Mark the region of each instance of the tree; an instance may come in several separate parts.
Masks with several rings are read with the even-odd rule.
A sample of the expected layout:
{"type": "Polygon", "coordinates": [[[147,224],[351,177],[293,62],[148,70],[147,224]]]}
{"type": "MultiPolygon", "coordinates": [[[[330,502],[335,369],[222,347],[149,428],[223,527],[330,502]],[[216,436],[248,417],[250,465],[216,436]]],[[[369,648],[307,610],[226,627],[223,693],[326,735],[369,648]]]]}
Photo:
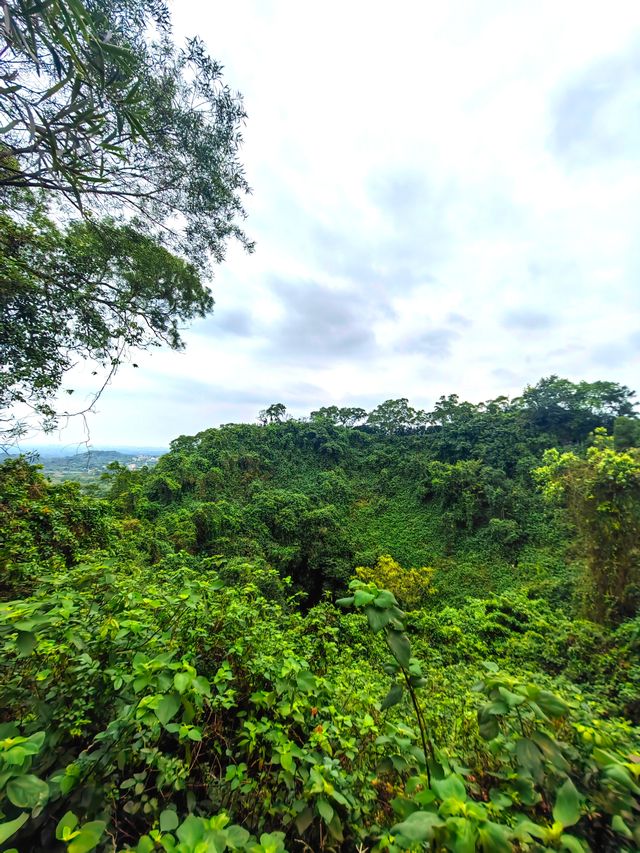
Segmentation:
{"type": "Polygon", "coordinates": [[[536,431],[550,434],[557,441],[563,443],[577,443],[586,439],[591,431],[600,425],[611,429],[616,416],[634,416],[633,391],[617,383],[602,381],[590,383],[582,381],[576,384],[555,375],[541,380],[534,386],[528,386],[520,397],[512,402],[520,410],[525,421],[536,431]]]}
{"type": "Polygon", "coordinates": [[[383,432],[388,435],[399,433],[412,427],[416,421],[417,413],[409,404],[407,398],[399,398],[401,399],[388,400],[377,406],[368,416],[366,424],[383,432]]]}
{"type": "Polygon", "coordinates": [[[627,450],[633,447],[640,447],[640,419],[625,416],[615,417],[613,433],[615,448],[618,451],[622,451],[627,450]]]}
{"type": "Polygon", "coordinates": [[[364,409],[356,407],[347,407],[341,408],[334,405],[327,407],[323,407],[310,413],[311,420],[328,420],[331,424],[351,427],[366,419],[367,413],[364,409]]]}
{"type": "Polygon", "coordinates": [[[225,241],[232,236],[247,242],[236,220],[244,215],[240,198],[248,189],[237,154],[241,138],[239,130],[245,116],[242,101],[221,82],[222,67],[208,56],[201,41],[193,39],[179,52],[172,43],[169,12],[164,0],[53,0],[35,5],[27,0],[11,0],[3,5],[0,106],[0,190],[19,188],[45,190],[85,211],[126,210],[145,228],[200,267],[206,267],[208,251],[218,261],[223,258],[225,241]]]}
{"type": "Polygon", "coordinates": [[[285,419],[286,411],[286,406],[281,403],[276,403],[271,405],[264,410],[261,410],[258,415],[258,419],[261,424],[265,425],[268,423],[280,423],[285,419]]]}
{"type": "Polygon", "coordinates": [[[105,219],[98,225],[86,220],[74,221],[62,230],[37,205],[21,224],[0,210],[0,312],[4,320],[0,333],[0,409],[6,411],[22,403],[44,420],[45,425],[54,425],[56,413],[50,400],[63,383],[64,375],[79,359],[92,359],[112,374],[129,348],[143,348],[164,343],[177,350],[183,346],[177,323],[204,314],[212,308],[213,299],[192,265],[169,252],[155,240],[128,225],[105,219]]]}
{"type": "Polygon", "coordinates": [[[534,472],[548,498],[563,503],[575,528],[587,567],[586,601],[590,614],[599,621],[618,621],[636,613],[640,601],[640,449],[617,452],[614,448],[614,438],[607,436],[605,428],[598,428],[593,446],[588,449],[585,457],[552,449],[546,452],[542,466],[534,472]]]}
{"type": "Polygon", "coordinates": [[[249,190],[237,156],[244,113],[241,99],[222,84],[221,66],[210,58],[197,38],[178,51],[172,43],[169,13],[163,0],[51,0],[42,4],[13,0],[3,5],[0,56],[0,292],[0,432],[6,436],[24,430],[23,413],[35,412],[44,428],[54,426],[59,413],[55,400],[67,371],[80,360],[92,358],[107,371],[97,383],[96,399],[130,349],[162,344],[180,349],[179,323],[210,312],[214,302],[207,285],[211,260],[222,262],[230,237],[252,249],[237,221],[244,216],[240,197],[249,190]]]}

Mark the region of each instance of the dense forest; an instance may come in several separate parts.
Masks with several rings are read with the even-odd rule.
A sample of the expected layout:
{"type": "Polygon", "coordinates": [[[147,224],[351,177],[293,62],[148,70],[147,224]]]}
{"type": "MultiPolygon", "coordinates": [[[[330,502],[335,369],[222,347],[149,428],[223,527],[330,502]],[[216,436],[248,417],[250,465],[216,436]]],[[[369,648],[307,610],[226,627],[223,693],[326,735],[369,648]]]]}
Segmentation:
{"type": "Polygon", "coordinates": [[[230,424],[174,439],[169,452],[141,467],[125,457],[100,457],[91,482],[56,481],[16,449],[38,429],[50,432],[75,417],[85,421],[124,363],[136,369],[135,352],[157,346],[182,349],[185,323],[212,313],[211,275],[231,244],[254,250],[242,227],[248,186],[239,157],[245,108],[199,37],[176,45],[164,0],[7,0],[0,9],[0,442],[5,455],[0,474],[0,849],[27,853],[289,851],[531,851],[637,851],[640,845],[640,428],[632,391],[622,384],[546,377],[513,396],[475,403],[442,396],[430,410],[414,409],[406,398],[389,399],[372,410],[330,405],[294,419],[278,401],[259,413],[255,423],[230,424]],[[76,384],[78,366],[96,383],[87,400],[76,384]]]}
{"type": "Polygon", "coordinates": [[[640,844],[640,627],[637,614],[640,595],[640,428],[629,389],[611,382],[576,384],[550,376],[512,400],[502,398],[477,405],[442,397],[431,412],[415,411],[406,399],[390,400],[371,411],[330,406],[297,421],[278,403],[260,413],[258,424],[233,424],[176,439],[154,468],[132,471],[114,461],[106,475],[107,498],[88,496],[73,482],[54,484],[24,459],[8,459],[0,469],[2,692],[1,839],[16,849],[216,851],[353,850],[636,850],[640,844]]]}

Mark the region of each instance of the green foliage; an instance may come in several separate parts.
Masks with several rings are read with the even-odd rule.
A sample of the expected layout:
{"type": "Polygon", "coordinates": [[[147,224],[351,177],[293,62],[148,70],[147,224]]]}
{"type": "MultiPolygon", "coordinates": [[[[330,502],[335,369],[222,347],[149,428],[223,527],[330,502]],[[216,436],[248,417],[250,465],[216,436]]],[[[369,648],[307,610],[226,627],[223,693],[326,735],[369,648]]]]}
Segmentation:
{"type": "Polygon", "coordinates": [[[50,401],[63,383],[63,377],[80,358],[91,359],[109,370],[115,369],[129,349],[142,349],[165,342],[175,350],[183,346],[178,328],[185,320],[208,313],[214,301],[193,266],[172,254],[153,239],[128,225],[120,225],[112,220],[71,222],[63,230],[50,219],[39,204],[25,214],[25,222],[16,222],[8,213],[0,211],[0,293],[0,310],[5,320],[0,340],[3,369],[0,375],[0,409],[27,403],[43,416],[49,427],[56,422],[50,401]]]}
{"type": "Polygon", "coordinates": [[[228,240],[235,237],[248,249],[253,248],[237,223],[244,215],[241,198],[248,189],[237,154],[245,115],[241,100],[221,82],[222,66],[210,59],[197,37],[178,50],[172,42],[169,11],[163,0],[123,0],[32,3],[16,0],[3,4],[0,109],[0,306],[3,322],[0,334],[0,421],[4,443],[27,431],[27,417],[36,417],[38,425],[52,430],[60,412],[53,402],[67,372],[79,360],[94,359],[106,373],[96,384],[96,400],[130,349],[165,343],[176,349],[183,346],[179,330],[184,321],[209,313],[214,303],[204,278],[210,273],[209,259],[223,261],[228,240]],[[64,213],[73,204],[81,220],[69,220],[64,213]]]}
{"type": "Polygon", "coordinates": [[[505,515],[512,514],[514,510],[513,485],[508,480],[503,472],[482,464],[479,460],[458,461],[453,465],[435,461],[428,464],[426,472],[427,476],[424,485],[424,497],[428,499],[436,499],[446,514],[445,518],[457,526],[472,530],[493,520],[504,520],[505,515]]]}
{"type": "Polygon", "coordinates": [[[427,597],[433,593],[432,583],[434,574],[434,568],[424,566],[420,568],[403,569],[390,555],[381,555],[373,567],[360,566],[355,569],[357,577],[364,582],[370,582],[381,588],[390,590],[407,609],[412,610],[426,603],[427,597]]]}
{"type": "Polygon", "coordinates": [[[23,457],[0,463],[0,527],[2,534],[0,541],[0,592],[5,597],[14,592],[28,589],[43,569],[73,564],[82,554],[106,544],[109,532],[109,525],[103,508],[97,501],[82,495],[76,483],[66,483],[54,486],[44,478],[39,468],[28,463],[23,457]]]}
{"type": "MultiPolygon", "coordinates": [[[[571,851],[632,851],[638,848],[640,632],[635,614],[612,629],[579,617],[575,605],[580,565],[567,549],[569,525],[535,493],[527,465],[540,466],[540,435],[526,439],[523,410],[503,399],[473,406],[446,397],[429,420],[396,429],[347,425],[352,416],[330,408],[303,422],[287,419],[259,425],[232,425],[177,439],[153,469],[134,472],[114,463],[107,474],[108,498],[88,498],[73,484],[53,485],[23,459],[0,465],[3,569],[0,606],[0,690],[4,701],[0,740],[0,844],[30,851],[237,850],[283,853],[294,850],[571,851]],[[333,593],[344,591],[358,566],[342,608],[332,605],[333,593]],[[424,500],[427,480],[442,491],[424,500]]],[[[633,523],[635,450],[618,452],[599,437],[584,458],[576,451],[545,457],[547,489],[584,498],[587,488],[607,505],[592,522],[592,534],[603,524],[611,549],[626,532],[604,523],[613,512],[633,523]]]]}
{"type": "Polygon", "coordinates": [[[614,441],[600,427],[596,432],[593,446],[589,448],[585,459],[573,453],[560,454],[556,449],[547,451],[536,475],[548,498],[562,500],[566,503],[587,563],[588,585],[586,592],[588,610],[597,620],[618,620],[634,615],[640,601],[640,451],[633,449],[619,452],[614,449],[614,441]]]}
{"type": "Polygon", "coordinates": [[[551,443],[574,443],[585,440],[590,432],[601,425],[610,430],[616,417],[634,415],[633,391],[616,383],[601,381],[590,383],[583,381],[576,384],[555,375],[541,380],[534,386],[528,386],[515,403],[522,412],[525,421],[530,427],[548,435],[551,443]]]}
{"type": "Polygon", "coordinates": [[[614,447],[616,451],[624,451],[640,445],[640,419],[624,416],[615,417],[613,434],[614,438],[614,447]]]}
{"type": "Polygon", "coordinates": [[[219,260],[229,235],[246,241],[235,220],[243,215],[239,196],[248,190],[237,157],[239,128],[245,116],[240,99],[221,83],[221,66],[208,57],[200,40],[192,38],[181,51],[172,44],[169,11],[163,0],[114,0],[104,3],[53,0],[45,5],[13,0],[2,7],[3,56],[1,114],[0,190],[11,200],[11,189],[37,189],[73,203],[84,213],[113,205],[119,214],[128,209],[146,231],[152,231],[198,265],[203,265],[206,248],[219,260]]]}

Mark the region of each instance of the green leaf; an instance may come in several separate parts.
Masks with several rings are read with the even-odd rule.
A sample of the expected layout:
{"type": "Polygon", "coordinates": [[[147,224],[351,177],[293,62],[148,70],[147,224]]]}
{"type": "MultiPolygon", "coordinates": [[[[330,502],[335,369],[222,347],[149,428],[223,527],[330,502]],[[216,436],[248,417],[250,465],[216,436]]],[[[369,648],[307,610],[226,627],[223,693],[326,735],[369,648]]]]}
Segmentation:
{"type": "Polygon", "coordinates": [[[542,768],[541,753],[535,743],[527,738],[522,737],[516,742],[516,756],[519,764],[535,776],[539,773],[542,768]]]}
{"type": "Polygon", "coordinates": [[[512,845],[509,839],[509,831],[504,827],[489,821],[478,826],[478,834],[480,843],[480,847],[484,853],[510,853],[513,849],[512,845]]]}
{"type": "Polygon", "coordinates": [[[570,851],[570,853],[584,853],[585,847],[577,837],[566,834],[561,834],[560,839],[561,849],[570,851]]]}
{"type": "Polygon", "coordinates": [[[395,835],[402,835],[410,841],[423,842],[431,841],[434,836],[434,829],[444,824],[437,814],[430,812],[415,811],[406,820],[392,827],[391,832],[395,835]]]}
{"type": "Polygon", "coordinates": [[[203,676],[197,676],[193,681],[192,688],[198,693],[207,697],[211,697],[211,689],[209,680],[203,676]]]}
{"type": "Polygon", "coordinates": [[[0,824],[0,844],[2,844],[20,829],[29,818],[29,813],[24,812],[12,821],[6,822],[0,824]]]}
{"type": "Polygon", "coordinates": [[[398,606],[398,602],[392,592],[388,590],[381,590],[373,602],[376,607],[383,609],[393,606],[398,606]]]}
{"type": "Polygon", "coordinates": [[[348,607],[354,604],[354,596],[349,596],[345,597],[336,600],[336,604],[341,607],[348,607]]]}
{"type": "Polygon", "coordinates": [[[512,708],[518,705],[523,703],[525,701],[525,697],[519,694],[513,693],[501,685],[498,690],[501,697],[506,703],[509,708],[512,708]]]}
{"type": "Polygon", "coordinates": [[[166,725],[176,714],[181,704],[180,698],[174,694],[168,694],[163,697],[155,711],[155,713],[162,725],[166,725]]]}
{"type": "Polygon", "coordinates": [[[296,676],[296,682],[299,689],[304,692],[310,692],[316,689],[316,677],[309,671],[301,671],[296,676]]]}
{"type": "Polygon", "coordinates": [[[81,827],[80,834],[73,839],[69,844],[67,849],[67,853],[88,853],[98,845],[107,823],[103,821],[94,821],[88,823],[81,827]]]}
{"type": "Polygon", "coordinates": [[[557,792],[555,804],[553,808],[553,818],[565,827],[574,825],[579,820],[581,811],[580,806],[580,796],[571,779],[567,778],[557,792]]]}
{"type": "Polygon", "coordinates": [[[392,614],[387,610],[379,609],[373,605],[370,605],[364,608],[370,626],[374,633],[377,633],[388,624],[392,617],[392,614]]]}
{"type": "Polygon", "coordinates": [[[177,830],[176,834],[180,842],[188,848],[192,848],[196,846],[197,842],[200,841],[204,833],[204,828],[202,820],[193,815],[189,815],[177,830]]]}
{"type": "Polygon", "coordinates": [[[408,669],[411,655],[411,648],[409,640],[405,633],[387,628],[386,636],[387,642],[394,656],[398,662],[403,668],[408,669]]]}
{"type": "Polygon", "coordinates": [[[337,841],[341,843],[344,841],[344,836],[342,823],[337,813],[335,813],[331,822],[328,826],[329,831],[332,837],[337,841]]]}
{"type": "Polygon", "coordinates": [[[250,833],[245,829],[237,825],[231,825],[226,830],[227,839],[226,840],[228,846],[233,850],[244,850],[250,838],[250,833]]]}
{"type": "Polygon", "coordinates": [[[78,826],[78,820],[74,812],[68,811],[59,821],[56,827],[56,840],[63,840],[65,828],[71,833],[78,826]]]}
{"type": "Polygon", "coordinates": [[[25,774],[13,778],[6,786],[6,792],[9,799],[13,804],[20,808],[27,808],[31,809],[46,802],[49,796],[49,787],[46,782],[31,774],[25,774]]]}
{"type": "Polygon", "coordinates": [[[531,734],[531,738],[536,744],[547,759],[550,760],[557,769],[565,773],[569,770],[570,766],[564,757],[558,744],[544,732],[535,729],[531,734]]]}
{"type": "Polygon", "coordinates": [[[334,814],[334,810],[330,803],[326,799],[321,797],[316,800],[316,805],[319,813],[327,825],[332,821],[334,814]]]}
{"type": "Polygon", "coordinates": [[[302,835],[311,824],[313,821],[313,814],[312,809],[308,807],[296,817],[295,822],[298,832],[302,835]]]}
{"type": "Polygon", "coordinates": [[[175,688],[180,694],[184,693],[189,686],[192,680],[192,676],[188,673],[179,672],[174,675],[173,683],[175,688]]]}
{"type": "Polygon", "coordinates": [[[489,711],[490,705],[485,705],[479,709],[477,716],[480,734],[486,740],[491,740],[498,736],[500,729],[498,720],[496,716],[489,711]]]}
{"type": "Polygon", "coordinates": [[[26,657],[32,653],[36,645],[36,636],[33,632],[27,631],[18,631],[16,641],[16,645],[21,657],[26,657]]]}
{"type": "Polygon", "coordinates": [[[626,768],[621,765],[615,764],[605,767],[605,772],[608,778],[612,779],[635,794],[640,795],[640,787],[636,785],[626,768]]]}
{"type": "Polygon", "coordinates": [[[550,692],[541,690],[535,698],[536,704],[541,708],[544,713],[553,718],[558,718],[566,715],[569,711],[569,706],[561,699],[550,692]]]}
{"type": "Polygon", "coordinates": [[[455,774],[453,774],[441,780],[433,780],[432,787],[438,797],[443,800],[452,798],[464,802],[467,798],[465,786],[463,780],[455,774]]]}
{"type": "Polygon", "coordinates": [[[633,836],[631,831],[624,821],[620,815],[615,815],[612,820],[612,828],[615,832],[620,834],[628,838],[632,838],[633,836]]]}
{"type": "Polygon", "coordinates": [[[163,832],[169,832],[177,828],[179,824],[179,820],[176,811],[171,809],[166,809],[161,812],[159,820],[160,830],[163,832]]]}
{"type": "Polygon", "coordinates": [[[295,768],[293,758],[291,752],[282,752],[279,756],[281,765],[287,772],[293,773],[295,768]]]}
{"type": "Polygon", "coordinates": [[[546,839],[548,832],[546,828],[538,825],[529,820],[525,819],[518,824],[515,828],[514,833],[516,837],[525,841],[530,841],[532,837],[542,840],[546,839]]]}
{"type": "Polygon", "coordinates": [[[385,710],[397,704],[401,701],[403,694],[403,688],[400,683],[396,682],[392,686],[381,704],[381,710],[385,710]]]}
{"type": "Polygon", "coordinates": [[[42,748],[46,737],[44,731],[39,731],[30,736],[27,740],[21,743],[20,746],[27,754],[32,755],[38,754],[42,748]]]}
{"type": "Polygon", "coordinates": [[[354,595],[354,606],[359,607],[369,604],[374,601],[375,596],[365,590],[357,590],[354,595]]]}
{"type": "Polygon", "coordinates": [[[447,826],[453,837],[450,842],[450,850],[454,853],[475,853],[476,849],[476,843],[477,831],[473,822],[464,818],[454,818],[447,820],[447,826]]]}

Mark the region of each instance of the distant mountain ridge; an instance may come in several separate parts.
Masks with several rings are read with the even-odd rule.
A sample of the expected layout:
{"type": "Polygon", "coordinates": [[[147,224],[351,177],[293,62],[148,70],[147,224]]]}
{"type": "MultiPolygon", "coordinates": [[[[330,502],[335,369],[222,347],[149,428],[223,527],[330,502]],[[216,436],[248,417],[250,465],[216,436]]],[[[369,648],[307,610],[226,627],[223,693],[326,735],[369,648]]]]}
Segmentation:
{"type": "Polygon", "coordinates": [[[77,456],[82,456],[109,453],[124,456],[136,455],[140,454],[158,456],[168,452],[168,447],[135,446],[131,445],[121,446],[112,446],[102,445],[92,446],[88,448],[84,444],[60,445],[34,445],[23,445],[8,455],[12,456],[21,454],[28,455],[36,453],[42,458],[73,458],[77,456]]]}

